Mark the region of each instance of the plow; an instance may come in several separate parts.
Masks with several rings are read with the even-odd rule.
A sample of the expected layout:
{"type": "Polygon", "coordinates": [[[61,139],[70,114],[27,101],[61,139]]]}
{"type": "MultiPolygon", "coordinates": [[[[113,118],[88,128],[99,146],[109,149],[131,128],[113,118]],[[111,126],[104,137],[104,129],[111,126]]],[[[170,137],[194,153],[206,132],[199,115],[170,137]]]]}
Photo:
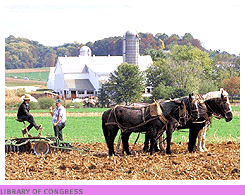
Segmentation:
{"type": "Polygon", "coordinates": [[[45,136],[41,136],[41,131],[37,137],[19,138],[13,137],[6,140],[5,141],[5,153],[15,152],[20,153],[26,152],[30,152],[33,150],[36,155],[45,155],[51,151],[60,151],[64,152],[73,150],[78,151],[86,152],[90,150],[88,149],[82,149],[75,147],[72,146],[72,143],[66,141],[62,141],[60,140],[56,137],[51,135],[52,134],[48,134],[45,136]]]}

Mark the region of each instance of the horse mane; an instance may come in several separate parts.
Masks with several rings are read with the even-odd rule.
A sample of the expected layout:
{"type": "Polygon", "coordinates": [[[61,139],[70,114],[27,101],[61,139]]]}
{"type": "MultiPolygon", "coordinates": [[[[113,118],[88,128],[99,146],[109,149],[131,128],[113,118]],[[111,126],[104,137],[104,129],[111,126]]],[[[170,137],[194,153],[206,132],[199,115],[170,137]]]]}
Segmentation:
{"type": "Polygon", "coordinates": [[[181,102],[181,100],[189,99],[188,98],[188,96],[183,96],[185,97],[175,98],[173,99],[169,98],[168,100],[158,99],[157,101],[160,103],[173,102],[181,102]]]}
{"type": "Polygon", "coordinates": [[[218,91],[210,92],[204,95],[202,95],[203,101],[204,101],[216,98],[221,98],[221,95],[225,96],[227,99],[227,103],[229,106],[230,110],[232,110],[229,100],[228,93],[222,88],[221,87],[220,91],[218,91]]]}
{"type": "Polygon", "coordinates": [[[209,93],[202,95],[201,94],[201,98],[204,100],[208,100],[216,98],[221,98],[222,93],[225,97],[228,97],[228,93],[222,88],[221,87],[220,91],[207,92],[209,93]]]}

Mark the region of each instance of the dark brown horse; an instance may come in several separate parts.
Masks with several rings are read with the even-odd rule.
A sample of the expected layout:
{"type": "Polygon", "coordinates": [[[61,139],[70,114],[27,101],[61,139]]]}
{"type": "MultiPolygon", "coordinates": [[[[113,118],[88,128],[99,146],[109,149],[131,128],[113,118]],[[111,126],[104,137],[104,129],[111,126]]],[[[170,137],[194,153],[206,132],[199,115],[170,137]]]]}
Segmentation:
{"type": "MultiPolygon", "coordinates": [[[[205,151],[205,137],[206,131],[208,127],[211,122],[213,116],[219,119],[224,118],[226,122],[228,122],[232,120],[233,116],[232,117],[231,107],[229,102],[228,93],[222,89],[219,90],[221,91],[210,92],[204,95],[202,95],[198,96],[198,101],[199,101],[198,105],[199,117],[197,120],[189,118],[189,119],[186,124],[187,125],[180,127],[179,125],[178,129],[189,129],[189,139],[188,148],[189,152],[193,152],[195,150],[196,146],[196,140],[198,135],[198,149],[201,151],[205,151]]],[[[146,140],[144,144],[148,146],[148,140],[146,140]]],[[[164,137],[161,137],[161,140],[164,140],[164,137]]]]}
{"type": "Polygon", "coordinates": [[[166,130],[171,132],[174,127],[185,125],[187,116],[187,112],[186,107],[183,100],[179,102],[175,101],[170,101],[165,105],[168,105],[168,109],[164,109],[160,104],[156,102],[152,104],[141,107],[136,107],[116,106],[104,112],[102,118],[102,125],[103,131],[105,138],[109,151],[109,155],[115,154],[113,145],[114,141],[119,129],[121,129],[122,137],[123,147],[127,154],[130,154],[128,147],[128,138],[132,132],[146,132],[149,137],[151,145],[150,148],[150,154],[153,154],[154,150],[154,146],[156,142],[157,137],[166,130]]]}
{"type": "MultiPolygon", "coordinates": [[[[198,105],[199,100],[194,96],[190,94],[189,97],[187,96],[179,98],[173,100],[177,102],[182,101],[185,103],[187,111],[187,115],[185,123],[182,124],[186,124],[188,120],[189,121],[196,121],[200,116],[199,112],[198,105]]],[[[173,134],[174,129],[181,128],[187,125],[179,125],[179,126],[175,128],[170,131],[166,131],[167,137],[167,144],[166,153],[169,154],[171,153],[170,145],[172,137],[172,132],[173,134]]],[[[146,133],[144,146],[143,150],[148,152],[149,148],[149,138],[147,134],[146,133]]],[[[169,104],[167,104],[169,100],[158,100],[161,106],[162,107],[166,109],[167,109],[168,105],[169,104]]],[[[156,144],[155,146],[155,150],[157,151],[159,150],[156,144]]]]}

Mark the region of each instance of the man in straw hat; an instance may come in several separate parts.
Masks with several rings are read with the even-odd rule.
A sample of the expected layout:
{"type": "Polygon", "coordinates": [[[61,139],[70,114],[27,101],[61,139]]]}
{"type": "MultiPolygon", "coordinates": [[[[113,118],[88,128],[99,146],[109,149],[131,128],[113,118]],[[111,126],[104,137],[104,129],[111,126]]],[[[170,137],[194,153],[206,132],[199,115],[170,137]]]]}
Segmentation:
{"type": "Polygon", "coordinates": [[[66,110],[62,105],[62,100],[58,99],[56,99],[56,107],[52,113],[52,105],[49,109],[50,113],[52,117],[52,121],[55,135],[57,137],[62,141],[63,141],[62,133],[62,129],[65,127],[66,115],[66,110]]]}
{"type": "MultiPolygon", "coordinates": [[[[42,128],[42,124],[38,126],[34,120],[33,116],[29,113],[29,104],[31,96],[32,95],[26,94],[25,95],[23,99],[24,100],[22,104],[20,106],[18,110],[17,117],[19,119],[23,121],[26,121],[30,123],[31,124],[27,127],[28,133],[30,130],[33,126],[38,130],[42,128]]],[[[27,129],[22,129],[22,132],[23,136],[27,133],[26,130],[27,129]]]]}

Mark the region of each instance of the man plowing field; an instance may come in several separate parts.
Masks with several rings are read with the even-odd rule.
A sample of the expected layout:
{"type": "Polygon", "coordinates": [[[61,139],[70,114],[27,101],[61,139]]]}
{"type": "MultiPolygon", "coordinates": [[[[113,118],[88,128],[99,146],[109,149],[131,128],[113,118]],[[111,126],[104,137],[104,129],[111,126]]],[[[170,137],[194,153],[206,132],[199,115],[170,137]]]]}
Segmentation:
{"type": "Polygon", "coordinates": [[[42,124],[41,124],[38,126],[34,120],[34,118],[29,112],[29,103],[32,95],[26,94],[23,100],[24,100],[22,104],[20,106],[18,110],[17,117],[18,118],[17,121],[22,122],[24,123],[25,127],[25,129],[22,129],[22,133],[24,138],[26,133],[30,136],[29,132],[33,126],[34,127],[38,130],[42,128],[42,124]],[[30,123],[30,124],[27,128],[24,122],[25,121],[26,121],[30,123]]]}

